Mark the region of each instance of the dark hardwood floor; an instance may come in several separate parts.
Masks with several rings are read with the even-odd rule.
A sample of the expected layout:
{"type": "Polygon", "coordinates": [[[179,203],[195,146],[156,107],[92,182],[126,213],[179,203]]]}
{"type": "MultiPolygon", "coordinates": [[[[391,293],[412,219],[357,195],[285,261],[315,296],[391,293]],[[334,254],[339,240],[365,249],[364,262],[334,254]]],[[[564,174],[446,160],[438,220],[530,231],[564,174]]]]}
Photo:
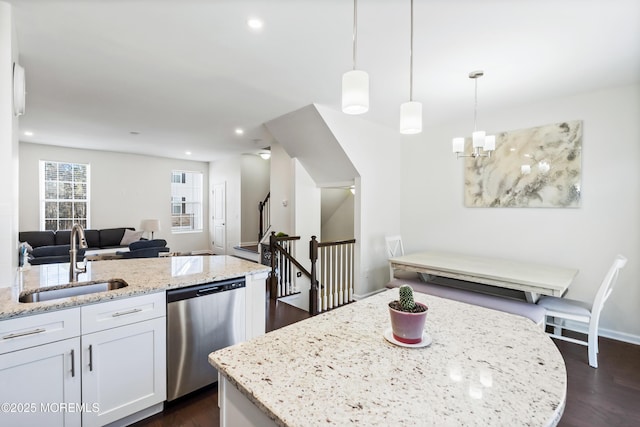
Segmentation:
{"type": "MultiPolygon", "coordinates": [[[[599,369],[589,367],[586,347],[562,341],[554,341],[565,359],[568,379],[567,404],[559,426],[564,427],[633,427],[640,426],[640,346],[600,337],[599,369]]],[[[136,427],[148,426],[153,427],[219,427],[219,410],[217,404],[217,387],[214,385],[168,405],[162,413],[135,424],[136,427]]],[[[267,332],[304,319],[308,317],[308,313],[281,302],[271,302],[268,309],[267,332]]]]}

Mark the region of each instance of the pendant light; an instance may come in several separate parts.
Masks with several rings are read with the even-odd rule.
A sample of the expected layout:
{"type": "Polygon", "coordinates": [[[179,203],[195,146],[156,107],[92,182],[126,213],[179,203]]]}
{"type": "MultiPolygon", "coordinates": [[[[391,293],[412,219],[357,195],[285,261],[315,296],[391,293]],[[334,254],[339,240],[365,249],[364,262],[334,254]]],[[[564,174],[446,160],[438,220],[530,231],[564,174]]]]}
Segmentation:
{"type": "Polygon", "coordinates": [[[411,0],[411,14],[410,37],[410,91],[409,101],[400,105],[400,133],[405,134],[416,134],[422,132],[422,103],[414,101],[412,97],[413,85],[413,0],[411,0]]]}
{"type": "Polygon", "coordinates": [[[369,75],[364,71],[356,69],[357,25],[357,0],[354,0],[353,40],[353,69],[343,74],[342,83],[342,111],[347,114],[353,114],[353,115],[366,113],[369,109],[369,75]]]}

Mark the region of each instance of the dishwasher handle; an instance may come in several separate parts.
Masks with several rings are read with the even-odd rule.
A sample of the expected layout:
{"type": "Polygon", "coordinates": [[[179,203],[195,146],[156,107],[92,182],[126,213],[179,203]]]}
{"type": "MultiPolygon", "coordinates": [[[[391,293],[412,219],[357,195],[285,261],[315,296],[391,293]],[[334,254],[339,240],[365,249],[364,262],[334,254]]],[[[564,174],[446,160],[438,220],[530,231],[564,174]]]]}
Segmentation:
{"type": "Polygon", "coordinates": [[[244,277],[217,282],[212,282],[199,285],[175,289],[167,291],[167,303],[171,303],[193,298],[202,297],[223,292],[244,288],[246,284],[244,277]]]}
{"type": "Polygon", "coordinates": [[[225,291],[225,286],[221,285],[223,286],[215,286],[198,290],[196,294],[196,297],[204,296],[208,295],[225,291]]]}

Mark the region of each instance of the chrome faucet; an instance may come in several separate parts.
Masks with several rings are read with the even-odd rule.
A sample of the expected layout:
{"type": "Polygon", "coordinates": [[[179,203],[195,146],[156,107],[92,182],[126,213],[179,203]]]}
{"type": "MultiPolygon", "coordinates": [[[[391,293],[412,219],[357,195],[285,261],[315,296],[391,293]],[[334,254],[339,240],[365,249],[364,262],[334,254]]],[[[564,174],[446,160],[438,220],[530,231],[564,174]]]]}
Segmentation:
{"type": "Polygon", "coordinates": [[[77,250],[76,245],[78,241],[79,248],[86,249],[87,245],[83,228],[79,224],[75,223],[72,228],[70,235],[70,252],[69,250],[70,258],[69,281],[71,283],[78,281],[78,274],[86,272],[86,262],[84,267],[79,267],[76,260],[77,254],[77,250]]]}

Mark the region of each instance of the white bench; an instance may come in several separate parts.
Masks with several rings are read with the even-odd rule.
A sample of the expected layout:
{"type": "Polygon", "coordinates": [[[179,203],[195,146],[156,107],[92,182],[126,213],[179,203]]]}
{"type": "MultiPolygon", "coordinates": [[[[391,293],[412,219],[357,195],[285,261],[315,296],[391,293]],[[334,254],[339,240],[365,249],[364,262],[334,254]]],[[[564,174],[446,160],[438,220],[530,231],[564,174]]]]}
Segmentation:
{"type": "Polygon", "coordinates": [[[492,295],[446,286],[425,282],[417,278],[413,279],[409,278],[394,278],[387,284],[386,288],[397,288],[404,284],[410,285],[414,291],[471,304],[505,312],[522,316],[531,320],[542,328],[544,328],[545,314],[545,309],[538,305],[499,296],[492,295]]]}

